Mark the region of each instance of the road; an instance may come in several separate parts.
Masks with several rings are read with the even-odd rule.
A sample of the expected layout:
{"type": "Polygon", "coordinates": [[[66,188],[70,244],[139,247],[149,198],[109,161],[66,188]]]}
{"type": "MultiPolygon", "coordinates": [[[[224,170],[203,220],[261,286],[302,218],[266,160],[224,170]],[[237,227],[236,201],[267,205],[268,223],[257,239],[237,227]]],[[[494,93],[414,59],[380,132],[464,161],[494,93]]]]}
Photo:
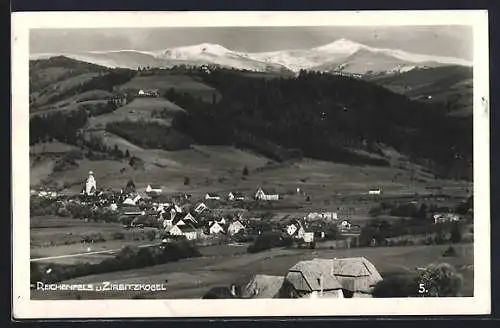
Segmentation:
{"type": "MultiPolygon", "coordinates": [[[[51,260],[63,258],[75,257],[92,255],[99,254],[115,253],[120,251],[123,249],[121,248],[119,249],[104,250],[100,251],[88,252],[81,253],[71,254],[57,256],[38,258],[34,258],[30,259],[30,262],[34,262],[41,261],[51,260]]],[[[152,247],[156,246],[160,246],[162,244],[157,243],[155,244],[149,244],[136,246],[139,248],[152,247]]]]}

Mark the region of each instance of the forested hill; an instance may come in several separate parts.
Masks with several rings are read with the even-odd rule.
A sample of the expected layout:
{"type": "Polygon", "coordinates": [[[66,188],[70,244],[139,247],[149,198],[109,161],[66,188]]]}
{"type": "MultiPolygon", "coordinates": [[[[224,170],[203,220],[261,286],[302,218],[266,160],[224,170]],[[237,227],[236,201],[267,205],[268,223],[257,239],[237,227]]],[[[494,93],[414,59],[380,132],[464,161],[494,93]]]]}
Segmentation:
{"type": "Polygon", "coordinates": [[[446,116],[446,111],[440,107],[412,101],[402,95],[396,94],[376,84],[351,78],[318,73],[302,72],[295,78],[268,79],[243,76],[237,72],[217,70],[201,76],[205,83],[212,85],[222,94],[222,101],[207,103],[188,94],[170,89],[165,96],[186,109],[189,113],[179,113],[174,122],[174,128],[191,135],[198,143],[213,144],[233,144],[251,147],[262,152],[275,153],[281,149],[294,149],[309,157],[353,164],[371,164],[388,165],[386,161],[356,154],[352,149],[361,149],[376,153],[380,144],[390,145],[413,160],[427,165],[440,175],[450,174],[457,178],[472,178],[472,118],[453,118],[446,116]]]}

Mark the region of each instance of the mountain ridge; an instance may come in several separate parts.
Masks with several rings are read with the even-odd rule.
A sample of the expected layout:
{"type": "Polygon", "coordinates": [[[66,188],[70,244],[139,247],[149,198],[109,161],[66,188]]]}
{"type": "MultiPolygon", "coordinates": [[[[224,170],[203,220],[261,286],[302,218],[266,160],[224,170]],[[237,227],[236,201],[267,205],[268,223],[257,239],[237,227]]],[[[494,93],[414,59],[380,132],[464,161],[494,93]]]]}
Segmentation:
{"type": "Polygon", "coordinates": [[[63,56],[87,62],[112,68],[124,68],[135,69],[146,66],[167,68],[177,65],[189,65],[194,66],[211,65],[259,72],[287,70],[297,73],[301,70],[328,72],[344,71],[348,73],[365,74],[369,71],[375,73],[407,71],[416,68],[441,66],[446,65],[472,66],[472,63],[464,59],[413,53],[397,49],[376,48],[345,39],[339,39],[331,43],[309,49],[291,49],[257,53],[236,51],[227,48],[221,45],[207,42],[199,44],[170,48],[152,51],[130,50],[91,51],[82,52],[32,54],[29,60],[44,59],[56,56],[63,56]],[[340,69],[346,60],[355,58],[357,53],[361,58],[340,69]],[[363,62],[369,62],[373,62],[370,68],[361,69],[363,62]],[[385,58],[380,65],[380,58],[385,58]],[[351,70],[350,66],[358,68],[351,70]]]}

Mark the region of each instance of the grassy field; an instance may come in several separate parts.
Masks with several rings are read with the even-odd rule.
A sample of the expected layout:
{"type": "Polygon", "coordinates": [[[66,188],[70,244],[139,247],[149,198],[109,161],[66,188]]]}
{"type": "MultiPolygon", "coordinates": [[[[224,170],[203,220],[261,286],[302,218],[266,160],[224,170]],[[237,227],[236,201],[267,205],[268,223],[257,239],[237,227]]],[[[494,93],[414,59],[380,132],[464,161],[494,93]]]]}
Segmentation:
{"type": "Polygon", "coordinates": [[[147,120],[154,120],[163,123],[166,121],[162,119],[154,119],[150,116],[154,110],[160,111],[167,109],[173,113],[184,110],[182,108],[163,98],[136,98],[131,103],[119,108],[111,113],[106,114],[93,117],[90,118],[86,128],[89,129],[94,129],[105,128],[106,124],[111,122],[125,120],[125,119],[132,120],[138,120],[142,119],[147,120]]]}
{"type": "Polygon", "coordinates": [[[154,230],[149,228],[141,229],[125,230],[121,224],[115,223],[93,222],[87,222],[77,219],[46,216],[30,218],[30,235],[31,247],[34,255],[39,254],[39,257],[65,255],[77,253],[85,251],[89,245],[82,245],[81,240],[87,238],[97,239],[95,245],[99,244],[106,249],[114,249],[119,245],[123,245],[128,242],[148,240],[148,231],[154,230]],[[122,233],[124,240],[116,243],[115,233],[122,233]],[[99,236],[104,239],[101,243],[97,242],[99,236]],[[113,242],[111,246],[105,245],[110,242],[113,242]]]}
{"type": "Polygon", "coordinates": [[[144,76],[137,76],[119,88],[123,90],[131,89],[135,90],[144,89],[159,89],[161,93],[173,88],[180,92],[186,92],[198,97],[198,96],[205,100],[211,101],[213,93],[217,91],[209,86],[186,75],[181,75],[165,73],[160,75],[144,76]]]}
{"type": "MultiPolygon", "coordinates": [[[[452,258],[444,258],[440,255],[448,246],[444,245],[436,246],[423,246],[364,248],[356,248],[340,250],[319,250],[275,249],[255,254],[240,254],[241,246],[231,247],[233,254],[229,251],[224,252],[217,250],[215,255],[183,260],[173,263],[138,269],[77,278],[66,282],[71,283],[100,283],[107,281],[118,283],[167,283],[167,291],[151,293],[142,292],[142,296],[150,298],[165,298],[169,299],[190,298],[200,298],[211,288],[217,286],[226,286],[232,283],[242,283],[248,281],[254,274],[284,275],[293,265],[299,261],[317,258],[324,258],[365,257],[374,264],[383,276],[393,273],[402,273],[416,270],[431,263],[446,262],[455,265],[464,277],[463,296],[473,296],[473,246],[469,244],[453,246],[457,249],[459,256],[452,258]]],[[[32,291],[32,299],[74,299],[77,293],[84,299],[124,298],[136,295],[132,292],[54,292],[32,291]]]]}

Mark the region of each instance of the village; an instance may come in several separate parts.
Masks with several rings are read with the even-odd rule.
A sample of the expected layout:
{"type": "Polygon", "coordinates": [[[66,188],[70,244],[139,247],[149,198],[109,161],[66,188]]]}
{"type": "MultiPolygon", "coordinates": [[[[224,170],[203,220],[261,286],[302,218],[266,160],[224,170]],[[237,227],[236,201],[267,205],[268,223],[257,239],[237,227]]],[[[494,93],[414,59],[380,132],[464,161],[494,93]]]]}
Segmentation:
{"type": "MultiPolygon", "coordinates": [[[[192,196],[186,193],[169,197],[163,195],[161,186],[149,184],[144,188],[144,192],[137,192],[134,184],[131,180],[124,188],[117,192],[98,190],[94,174],[91,170],[81,194],[72,197],[60,195],[55,192],[41,191],[37,193],[32,190],[33,196],[57,199],[63,206],[67,203],[79,204],[91,207],[93,211],[108,211],[116,213],[124,229],[135,227],[141,228],[146,227],[158,228],[162,233],[164,243],[171,238],[184,238],[188,240],[203,240],[223,236],[227,236],[234,241],[243,238],[247,235],[260,235],[265,232],[262,227],[261,218],[255,217],[245,217],[244,213],[249,212],[240,205],[248,201],[268,202],[277,201],[283,198],[278,194],[268,192],[259,186],[254,195],[244,195],[240,192],[230,192],[226,195],[221,195],[217,193],[206,193],[203,198],[193,202],[192,196]]],[[[274,232],[282,232],[284,237],[292,238],[305,244],[309,245],[313,244],[315,239],[324,239],[326,232],[321,230],[321,223],[334,224],[342,234],[358,236],[362,227],[340,218],[336,212],[311,212],[304,216],[282,220],[277,225],[269,228],[274,232]]],[[[373,191],[369,193],[379,193],[380,190],[373,191]]]]}
{"type": "MultiPolygon", "coordinates": [[[[252,211],[251,205],[277,203],[287,197],[258,186],[254,194],[245,194],[236,190],[226,193],[209,192],[195,198],[189,193],[166,195],[160,185],[148,184],[139,190],[131,179],[119,192],[98,187],[94,172],[90,171],[80,194],[66,195],[46,190],[39,191],[31,190],[32,197],[56,202],[60,210],[71,206],[91,209],[79,219],[97,221],[101,217],[121,224],[123,230],[153,229],[155,245],[162,247],[176,241],[184,240],[198,247],[209,247],[215,245],[231,247],[250,244],[246,253],[257,253],[282,247],[313,252],[310,259],[298,261],[283,275],[255,274],[248,282],[241,285],[231,284],[207,288],[201,298],[281,298],[324,297],[333,298],[372,297],[375,286],[383,280],[375,265],[363,256],[336,257],[338,256],[314,257],[317,243],[328,244],[329,249],[348,249],[352,247],[378,246],[381,241],[375,236],[368,243],[359,244],[363,230],[370,230],[370,219],[363,225],[353,223],[346,214],[332,211],[305,212],[301,215],[286,215],[276,219],[271,215],[262,215],[262,211],[252,211]]],[[[465,217],[452,212],[430,213],[427,226],[438,226],[463,221],[465,217]]],[[[367,195],[373,197],[381,196],[381,189],[368,189],[367,195]]],[[[382,246],[391,246],[386,239],[382,246]]],[[[406,242],[397,245],[414,245],[406,242]]],[[[94,241],[90,240],[89,245],[94,245],[94,241]]],[[[302,191],[297,187],[297,194],[302,191]]],[[[436,244],[436,239],[429,244],[436,244]]],[[[123,240],[123,247],[128,244],[123,240]]],[[[94,250],[89,246],[88,252],[94,250]]]]}

